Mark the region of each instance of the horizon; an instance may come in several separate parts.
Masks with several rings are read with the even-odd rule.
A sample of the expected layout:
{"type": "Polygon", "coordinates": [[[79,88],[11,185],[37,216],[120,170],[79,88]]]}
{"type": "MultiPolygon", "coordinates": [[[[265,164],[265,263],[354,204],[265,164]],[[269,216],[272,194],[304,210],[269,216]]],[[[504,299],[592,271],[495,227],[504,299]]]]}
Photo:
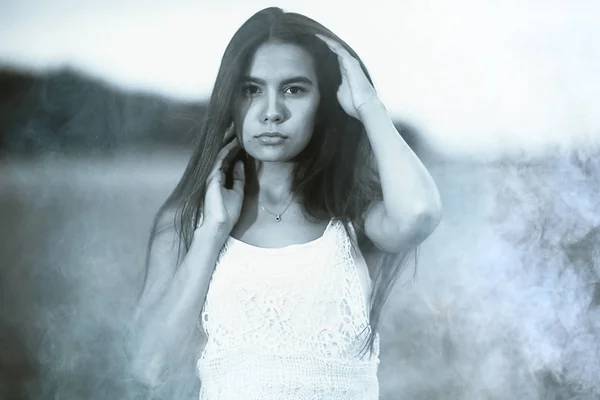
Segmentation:
{"type": "MultiPolygon", "coordinates": [[[[361,57],[373,77],[377,89],[392,118],[412,124],[435,149],[451,156],[493,155],[518,151],[541,153],[557,147],[586,147],[600,142],[600,81],[595,71],[600,70],[600,45],[591,39],[600,36],[600,28],[592,16],[600,14],[600,5],[586,0],[567,4],[556,1],[524,5],[514,1],[495,1],[484,4],[466,0],[450,5],[439,1],[419,2],[405,1],[397,9],[385,8],[383,3],[371,2],[371,8],[347,7],[344,14],[313,1],[299,5],[287,0],[279,3],[284,10],[302,13],[322,23],[348,42],[361,57]],[[357,29],[369,15],[377,20],[371,29],[357,29]],[[390,63],[390,53],[403,56],[390,63]]],[[[143,92],[186,102],[207,100],[225,47],[239,25],[268,2],[261,1],[239,2],[232,0],[220,5],[181,0],[169,3],[156,0],[144,3],[111,1],[90,5],[68,0],[27,0],[5,4],[0,21],[0,35],[12,38],[0,43],[0,65],[36,72],[70,67],[129,92],[143,92]]]]}

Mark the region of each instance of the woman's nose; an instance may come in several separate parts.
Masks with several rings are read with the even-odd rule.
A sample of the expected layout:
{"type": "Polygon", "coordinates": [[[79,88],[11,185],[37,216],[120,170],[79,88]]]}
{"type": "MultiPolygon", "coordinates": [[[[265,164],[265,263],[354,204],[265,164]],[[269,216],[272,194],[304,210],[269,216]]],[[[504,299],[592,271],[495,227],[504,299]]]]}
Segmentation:
{"type": "Polygon", "coordinates": [[[266,113],[265,114],[264,121],[267,122],[281,122],[283,118],[281,113],[277,111],[270,111],[266,113]]]}
{"type": "Polygon", "coordinates": [[[264,114],[264,122],[281,122],[284,118],[284,109],[283,105],[277,95],[271,95],[267,100],[266,108],[264,114]]]}

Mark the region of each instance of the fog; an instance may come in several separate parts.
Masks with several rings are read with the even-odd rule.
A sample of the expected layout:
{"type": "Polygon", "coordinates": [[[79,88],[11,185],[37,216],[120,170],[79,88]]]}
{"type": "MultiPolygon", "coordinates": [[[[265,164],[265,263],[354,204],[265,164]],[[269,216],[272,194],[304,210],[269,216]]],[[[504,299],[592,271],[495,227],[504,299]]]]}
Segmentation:
{"type": "MultiPolygon", "coordinates": [[[[582,151],[523,168],[518,162],[501,164],[432,163],[428,164],[442,192],[446,212],[441,226],[422,246],[416,281],[411,285],[409,276],[404,277],[389,301],[383,318],[380,375],[382,399],[592,399],[600,396],[599,373],[600,238],[597,189],[600,179],[599,154],[582,151]]],[[[39,158],[33,161],[4,161],[1,168],[2,270],[3,337],[11,344],[2,350],[5,369],[20,365],[19,372],[4,370],[5,383],[26,393],[20,398],[43,399],[49,398],[80,399],[136,398],[147,391],[130,379],[120,337],[131,313],[135,294],[140,287],[144,250],[151,218],[182,172],[186,157],[179,153],[155,152],[142,154],[128,153],[96,158],[39,158]]],[[[190,359],[181,360],[173,379],[153,398],[195,398],[199,384],[193,369],[194,348],[189,349],[190,359]]]]}

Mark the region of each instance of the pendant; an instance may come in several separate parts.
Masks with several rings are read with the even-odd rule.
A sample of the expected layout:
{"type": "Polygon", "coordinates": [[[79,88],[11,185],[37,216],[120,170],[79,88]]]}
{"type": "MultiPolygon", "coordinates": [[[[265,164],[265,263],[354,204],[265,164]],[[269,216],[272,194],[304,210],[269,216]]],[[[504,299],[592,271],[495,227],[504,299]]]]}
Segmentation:
{"type": "Polygon", "coordinates": [[[276,222],[280,222],[281,221],[281,217],[280,215],[276,215],[275,218],[276,222]]]}

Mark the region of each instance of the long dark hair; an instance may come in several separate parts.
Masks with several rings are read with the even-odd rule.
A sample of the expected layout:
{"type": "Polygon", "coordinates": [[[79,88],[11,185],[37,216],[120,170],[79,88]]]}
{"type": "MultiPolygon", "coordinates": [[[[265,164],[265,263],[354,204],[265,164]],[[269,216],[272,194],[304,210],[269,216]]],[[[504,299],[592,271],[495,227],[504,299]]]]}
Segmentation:
{"type": "MultiPolygon", "coordinates": [[[[335,218],[342,220],[347,230],[355,227],[357,240],[352,243],[363,252],[374,251],[374,245],[365,237],[363,214],[373,200],[382,200],[381,184],[374,168],[374,156],[363,125],[343,111],[337,99],[337,91],[342,80],[337,56],[314,34],[318,33],[334,39],[344,46],[349,53],[356,58],[370,81],[367,70],[358,56],[345,42],[319,23],[303,15],[285,12],[279,8],[271,7],[258,12],[246,21],[234,35],[224,53],[205,117],[196,136],[192,155],[180,181],[156,214],[149,241],[146,262],[146,281],[151,249],[157,233],[158,222],[167,210],[175,210],[174,226],[179,238],[178,265],[182,255],[190,248],[194,231],[198,223],[203,205],[207,179],[222,145],[226,129],[231,124],[241,77],[246,73],[255,52],[260,45],[272,40],[299,45],[311,54],[315,62],[321,98],[311,141],[297,158],[292,188],[302,200],[305,214],[321,219],[335,218]]],[[[408,249],[400,255],[378,251],[377,261],[369,264],[369,273],[373,281],[373,289],[370,300],[370,331],[363,350],[370,349],[372,353],[382,308],[399,276],[407,264],[408,256],[414,249],[408,249]]],[[[242,150],[239,157],[245,162],[247,192],[255,190],[256,179],[253,161],[242,150]]],[[[418,253],[415,251],[415,268],[418,253]]]]}

